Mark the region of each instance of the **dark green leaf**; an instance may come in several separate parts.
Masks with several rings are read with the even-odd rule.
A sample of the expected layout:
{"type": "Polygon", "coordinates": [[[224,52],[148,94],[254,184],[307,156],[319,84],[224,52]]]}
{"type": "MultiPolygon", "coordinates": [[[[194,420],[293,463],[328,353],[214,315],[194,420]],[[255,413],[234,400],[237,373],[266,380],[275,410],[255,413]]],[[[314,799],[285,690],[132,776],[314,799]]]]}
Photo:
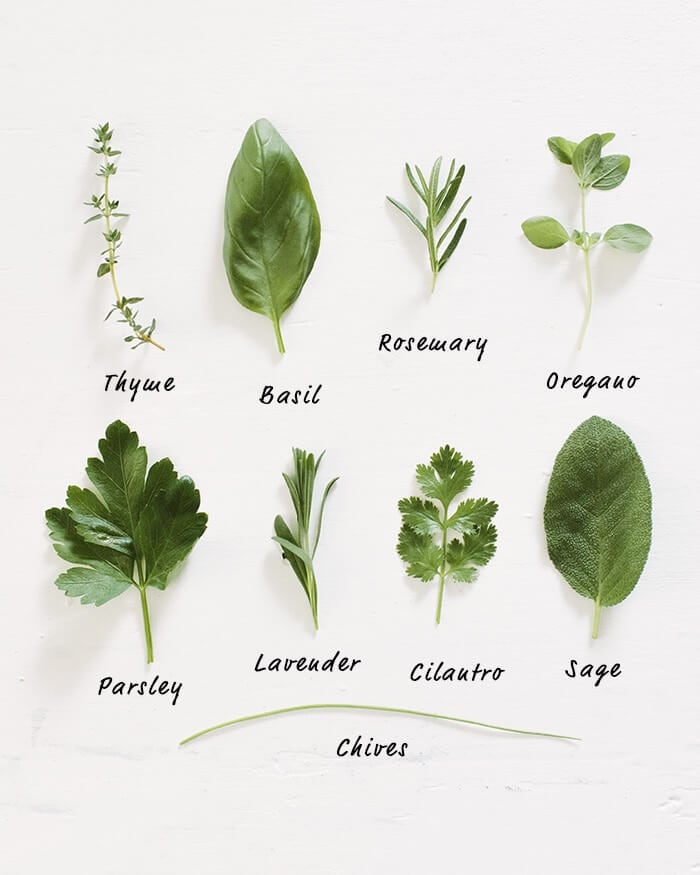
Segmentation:
{"type": "Polygon", "coordinates": [[[72,519],[68,508],[52,508],[46,511],[46,520],[54,548],[59,557],[70,563],[93,567],[96,563],[100,568],[103,563],[109,565],[122,574],[130,575],[133,568],[133,558],[123,553],[88,542],[77,533],[76,526],[72,519]]]}
{"type": "Polygon", "coordinates": [[[628,172],[630,165],[630,157],[623,155],[610,155],[602,158],[591,172],[590,177],[590,183],[592,187],[601,190],[610,190],[615,188],[623,182],[628,172]]]}
{"type": "Polygon", "coordinates": [[[465,171],[465,166],[462,165],[453,179],[445,188],[443,196],[439,199],[437,211],[435,217],[435,224],[439,225],[443,220],[455,199],[461,185],[465,171]]]}
{"type": "Polygon", "coordinates": [[[71,517],[76,526],[76,533],[87,542],[96,545],[105,547],[130,556],[133,563],[134,555],[134,546],[132,537],[113,521],[107,508],[92,491],[74,486],[69,486],[67,492],[67,501],[71,517]]]}
{"type": "Polygon", "coordinates": [[[535,246],[545,249],[553,249],[561,246],[568,242],[569,236],[565,228],[554,218],[546,216],[535,216],[524,221],[521,226],[526,238],[535,246]]]}
{"type": "Polygon", "coordinates": [[[97,278],[102,277],[110,272],[110,263],[102,263],[98,266],[97,273],[97,278]]]}
{"type": "Polygon", "coordinates": [[[477,529],[485,527],[491,520],[499,508],[497,504],[484,498],[474,499],[469,498],[461,502],[447,521],[446,526],[448,530],[454,530],[464,534],[471,534],[477,529]]]}
{"type": "Polygon", "coordinates": [[[610,227],[606,232],[603,239],[609,245],[614,248],[625,251],[637,253],[642,251],[648,247],[652,241],[653,237],[647,230],[640,226],[633,224],[621,224],[610,227]]]}
{"type": "Polygon", "coordinates": [[[465,569],[486,565],[495,554],[497,533],[494,525],[488,524],[471,533],[465,533],[461,541],[456,539],[451,541],[448,545],[446,555],[450,575],[464,581],[469,582],[474,579],[475,575],[464,576],[465,569]],[[459,577],[460,571],[463,576],[459,577]]]}
{"type": "Polygon", "coordinates": [[[427,207],[427,192],[424,191],[422,187],[417,181],[408,163],[405,163],[405,171],[410,183],[423,202],[427,207]]]}
{"type": "Polygon", "coordinates": [[[399,500],[399,510],[403,517],[403,522],[420,534],[432,535],[442,530],[442,527],[439,510],[432,502],[424,500],[418,497],[413,497],[399,500]]]}
{"type": "Polygon", "coordinates": [[[125,592],[134,583],[130,578],[113,566],[93,561],[91,568],[73,567],[59,576],[56,581],[56,586],[63,591],[70,597],[79,597],[82,604],[92,604],[99,606],[125,592]]]}
{"type": "Polygon", "coordinates": [[[422,535],[412,529],[409,525],[404,525],[400,531],[397,550],[401,558],[408,566],[407,571],[409,575],[428,583],[439,573],[442,560],[442,552],[429,535],[422,535]]]}
{"type": "Polygon", "coordinates": [[[442,270],[455,250],[463,234],[467,224],[467,221],[465,217],[459,224],[452,239],[445,250],[440,257],[438,263],[438,271],[442,270]]]}
{"type": "MultiPolygon", "coordinates": [[[[594,416],[584,422],[569,436],[556,458],[548,489],[544,513],[544,524],[550,560],[576,592],[595,601],[597,605],[596,618],[600,606],[616,605],[628,596],[638,581],[647,559],[651,541],[651,490],[642,462],[631,440],[625,432],[610,421],[594,416]]],[[[597,621],[594,627],[594,638],[597,632],[597,621]]]]}
{"type": "Polygon", "coordinates": [[[320,245],[320,219],[307,177],[293,152],[269,121],[260,118],[249,129],[229,174],[225,203],[224,262],[232,293],[244,307],[270,318],[275,326],[280,352],[284,352],[278,321],[297,299],[313,267],[320,245]]]}
{"type": "Polygon", "coordinates": [[[470,461],[465,461],[460,453],[447,445],[431,456],[430,466],[418,464],[416,471],[416,478],[421,489],[426,496],[437,500],[447,507],[453,499],[469,486],[473,478],[474,466],[470,461]]]}

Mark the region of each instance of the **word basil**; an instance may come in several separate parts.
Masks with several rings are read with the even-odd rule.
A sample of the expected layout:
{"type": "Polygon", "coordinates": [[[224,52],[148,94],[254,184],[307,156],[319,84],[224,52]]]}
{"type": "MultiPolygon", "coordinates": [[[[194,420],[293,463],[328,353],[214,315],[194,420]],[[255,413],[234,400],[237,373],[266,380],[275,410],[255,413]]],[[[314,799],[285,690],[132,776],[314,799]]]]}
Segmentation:
{"type": "Polygon", "coordinates": [[[612,226],[603,235],[599,232],[590,233],[586,226],[585,199],[590,189],[610,190],[620,185],[627,176],[631,159],[625,155],[601,155],[601,149],[615,137],[613,133],[591,134],[579,143],[559,137],[551,137],[548,141],[549,149],[558,161],[571,167],[577,178],[580,191],[581,230],[574,229],[570,234],[556,219],[548,216],[535,216],[524,221],[521,226],[525,236],[536,247],[544,249],[556,249],[571,241],[583,251],[586,288],[585,316],[579,336],[577,348],[581,348],[590,317],[592,304],[592,289],[589,252],[602,241],[614,248],[629,252],[640,252],[647,248],[652,240],[652,235],[645,229],[635,224],[623,224],[612,226]]]}
{"type": "Polygon", "coordinates": [[[88,458],[86,472],[96,491],[69,485],[65,507],[46,510],[46,519],[55,550],[60,557],[74,566],[59,576],[54,583],[70,597],[81,597],[81,603],[99,606],[120,595],[132,586],[139,590],[149,664],[153,661],[153,647],[146,588],[165,589],[171,573],[186,557],[206,529],[207,515],[199,512],[200,496],[191,479],[178,476],[170,459],[165,458],[153,464],[149,471],[146,448],[139,445],[139,436],[120,420],[107,427],[105,438],[99,441],[100,458],[88,458]]]}
{"type": "Polygon", "coordinates": [[[618,604],[628,596],[638,582],[650,549],[652,525],[651,516],[651,490],[642,462],[632,441],[622,429],[610,421],[594,416],[582,423],[568,438],[556,458],[549,485],[544,512],[544,523],[549,557],[570,586],[578,593],[595,601],[592,638],[597,638],[601,608],[618,604]]]}
{"type": "Polygon", "coordinates": [[[296,300],[313,267],[320,246],[320,219],[307,177],[292,150],[269,121],[260,118],[247,131],[240,150],[233,163],[228,179],[225,202],[224,262],[232,294],[243,306],[270,319],[273,323],[279,351],[285,353],[279,320],[296,300]]]}

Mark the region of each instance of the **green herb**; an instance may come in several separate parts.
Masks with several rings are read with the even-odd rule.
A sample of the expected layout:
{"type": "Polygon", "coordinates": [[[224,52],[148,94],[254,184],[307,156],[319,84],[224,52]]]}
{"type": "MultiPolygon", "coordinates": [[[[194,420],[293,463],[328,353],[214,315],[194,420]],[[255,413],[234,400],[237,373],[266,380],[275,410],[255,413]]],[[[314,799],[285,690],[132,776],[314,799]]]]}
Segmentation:
{"type": "Polygon", "coordinates": [[[131,305],[141,302],[144,298],[136,297],[129,298],[121,296],[116,279],[117,250],[122,246],[122,231],[114,225],[112,220],[128,216],[123,212],[118,212],[119,201],[110,199],[109,181],[117,172],[117,166],[114,159],[122,153],[112,148],[111,142],[113,134],[108,123],[93,128],[95,135],[94,144],[87,148],[101,156],[103,161],[96,175],[104,180],[104,187],[102,193],[93,196],[85,204],[97,212],[85,221],[86,224],[103,218],[105,225],[103,236],[107,246],[101,253],[103,259],[97,270],[97,277],[109,275],[116,300],[106,317],[107,320],[116,311],[122,316],[118,321],[127,324],[132,332],[123,339],[128,343],[134,343],[133,349],[147,343],[164,350],[152,337],[156,327],[155,318],[147,328],[138,323],[138,311],[134,311],[131,305]]]}
{"type": "Polygon", "coordinates": [[[146,588],[165,589],[170,574],[186,557],[206,529],[207,515],[198,512],[200,496],[191,479],[178,476],[170,459],[164,458],[152,465],[149,471],[146,448],[139,445],[138,435],[120,421],[115,421],[106,429],[106,437],[98,442],[101,458],[88,458],[86,472],[96,491],[75,486],[68,486],[66,507],[46,510],[46,520],[57,555],[74,566],[57,578],[56,585],[71,597],[80,597],[82,604],[101,605],[123,593],[132,586],[139,591],[147,648],[147,662],[153,662],[153,649],[146,588]]]}
{"type": "Polygon", "coordinates": [[[273,323],[279,351],[285,353],[279,320],[297,299],[313,267],[320,245],[320,219],[307,177],[292,150],[269,121],[260,118],[248,130],[229,173],[225,202],[224,263],[232,293],[244,307],[269,318],[273,323]]]}
{"type": "Polygon", "coordinates": [[[428,583],[439,576],[439,587],[436,623],[440,624],[445,582],[448,577],[458,582],[473,582],[477,577],[479,567],[487,564],[495,553],[497,532],[491,520],[498,509],[498,504],[483,498],[463,500],[450,514],[450,504],[470,486],[474,472],[473,462],[463,460],[460,453],[446,445],[431,456],[430,465],[418,464],[416,471],[416,478],[423,494],[437,503],[417,497],[402,499],[398,506],[403,518],[396,551],[407,565],[407,574],[428,583]],[[448,540],[450,531],[461,537],[448,540]]]}
{"type": "Polygon", "coordinates": [[[317,584],[313,564],[320,536],[324,508],[328,495],[339,478],[335,478],[328,483],[323,493],[315,533],[311,535],[311,524],[312,506],[315,482],[319,466],[325,452],[321,453],[316,460],[312,454],[300,449],[294,448],[293,453],[294,470],[291,476],[285,473],[282,475],[290,493],[296,517],[296,524],[293,530],[279,514],[274,521],[274,528],[276,535],[272,538],[283,547],[283,556],[289,563],[307,595],[313,618],[315,628],[318,629],[317,584]]]}
{"type": "Polygon", "coordinates": [[[438,230],[457,195],[465,173],[464,164],[455,173],[456,161],[452,160],[445,184],[441,188],[439,179],[442,160],[440,156],[435,162],[427,180],[420,168],[416,165],[414,174],[407,162],[405,168],[409,182],[426,208],[425,224],[421,222],[406,206],[389,196],[386,198],[409,219],[426,240],[432,277],[431,292],[434,291],[438,273],[444,268],[460,241],[466,227],[467,219],[461,217],[472,196],[467,198],[441,234],[438,230]],[[456,229],[448,244],[447,240],[456,225],[456,229]]]}
{"type": "Polygon", "coordinates": [[[184,745],[205,735],[236,724],[258,720],[282,714],[314,710],[354,710],[398,714],[421,717],[441,721],[453,722],[510,733],[577,741],[581,739],[575,737],[544,732],[518,729],[452,716],[411,709],[395,707],[358,704],[332,703],[301,705],[277,709],[252,715],[237,718],[220,723],[195,733],[181,741],[179,745],[184,745]]]}
{"type": "Polygon", "coordinates": [[[615,424],[599,417],[591,417],[582,423],[568,438],[556,458],[549,485],[544,512],[544,523],[550,559],[571,587],[581,595],[594,600],[593,638],[597,638],[601,607],[618,604],[630,594],[640,577],[650,549],[652,527],[650,486],[641,460],[629,436],[615,424]]]}
{"type": "Polygon", "coordinates": [[[535,246],[545,249],[558,248],[571,241],[583,251],[586,289],[585,314],[578,341],[578,348],[581,348],[590,317],[592,302],[592,289],[589,252],[602,241],[614,248],[630,252],[640,252],[648,247],[652,240],[652,235],[642,227],[632,224],[614,225],[604,233],[587,231],[585,204],[588,192],[593,188],[604,191],[614,189],[624,181],[630,166],[630,158],[625,155],[601,155],[601,149],[615,137],[613,133],[591,134],[578,144],[560,137],[553,137],[548,140],[549,149],[558,161],[571,167],[577,179],[580,192],[580,206],[581,230],[574,229],[570,234],[556,219],[546,216],[536,216],[528,219],[522,223],[522,229],[527,239],[535,246]]]}

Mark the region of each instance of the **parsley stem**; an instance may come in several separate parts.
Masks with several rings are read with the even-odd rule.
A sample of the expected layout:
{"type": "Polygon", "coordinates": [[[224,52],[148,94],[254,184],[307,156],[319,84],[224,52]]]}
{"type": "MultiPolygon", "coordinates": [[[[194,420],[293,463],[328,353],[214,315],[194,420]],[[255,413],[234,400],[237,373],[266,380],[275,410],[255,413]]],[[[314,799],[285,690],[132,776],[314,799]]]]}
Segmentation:
{"type": "Polygon", "coordinates": [[[597,639],[598,637],[599,625],[601,608],[600,595],[599,593],[595,601],[594,618],[593,623],[592,638],[597,639]]]}
{"type": "Polygon", "coordinates": [[[401,714],[452,722],[510,733],[577,741],[581,739],[575,737],[545,732],[517,729],[458,717],[405,708],[359,704],[332,703],[291,706],[237,718],[214,725],[191,735],[180,742],[181,746],[212,732],[241,723],[248,722],[288,713],[315,710],[354,710],[401,714]]]}
{"type": "Polygon", "coordinates": [[[142,613],[144,626],[147,650],[147,663],[149,664],[154,661],[152,636],[151,629],[149,612],[146,593],[146,585],[138,585],[140,596],[142,613]]]}
{"type": "Polygon", "coordinates": [[[590,318],[592,306],[592,287],[589,254],[589,241],[587,237],[586,227],[585,206],[585,189],[581,186],[581,218],[583,239],[583,249],[586,283],[585,314],[578,341],[578,349],[581,350],[584,338],[590,318]]]}

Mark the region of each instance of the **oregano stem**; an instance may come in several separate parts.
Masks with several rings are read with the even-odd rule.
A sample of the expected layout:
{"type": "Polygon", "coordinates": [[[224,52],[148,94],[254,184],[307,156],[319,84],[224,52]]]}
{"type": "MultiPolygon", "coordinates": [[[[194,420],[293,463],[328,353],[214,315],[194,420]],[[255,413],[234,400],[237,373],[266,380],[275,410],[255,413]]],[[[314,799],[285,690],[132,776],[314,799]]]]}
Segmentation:
{"type": "Polygon", "coordinates": [[[286,707],[237,718],[214,725],[191,735],[179,742],[180,746],[187,744],[205,735],[230,726],[288,713],[316,710],[355,710],[372,712],[391,713],[421,717],[429,719],[445,721],[510,733],[577,741],[582,739],[575,737],[545,732],[518,729],[459,717],[399,707],[338,703],[322,703],[286,707]]]}
{"type": "Polygon", "coordinates": [[[592,306],[592,288],[589,253],[589,240],[586,229],[585,204],[585,198],[586,192],[585,188],[581,185],[581,217],[583,241],[583,251],[585,272],[586,286],[585,312],[584,319],[580,332],[578,342],[578,349],[581,350],[584,338],[590,318],[592,306]]]}

